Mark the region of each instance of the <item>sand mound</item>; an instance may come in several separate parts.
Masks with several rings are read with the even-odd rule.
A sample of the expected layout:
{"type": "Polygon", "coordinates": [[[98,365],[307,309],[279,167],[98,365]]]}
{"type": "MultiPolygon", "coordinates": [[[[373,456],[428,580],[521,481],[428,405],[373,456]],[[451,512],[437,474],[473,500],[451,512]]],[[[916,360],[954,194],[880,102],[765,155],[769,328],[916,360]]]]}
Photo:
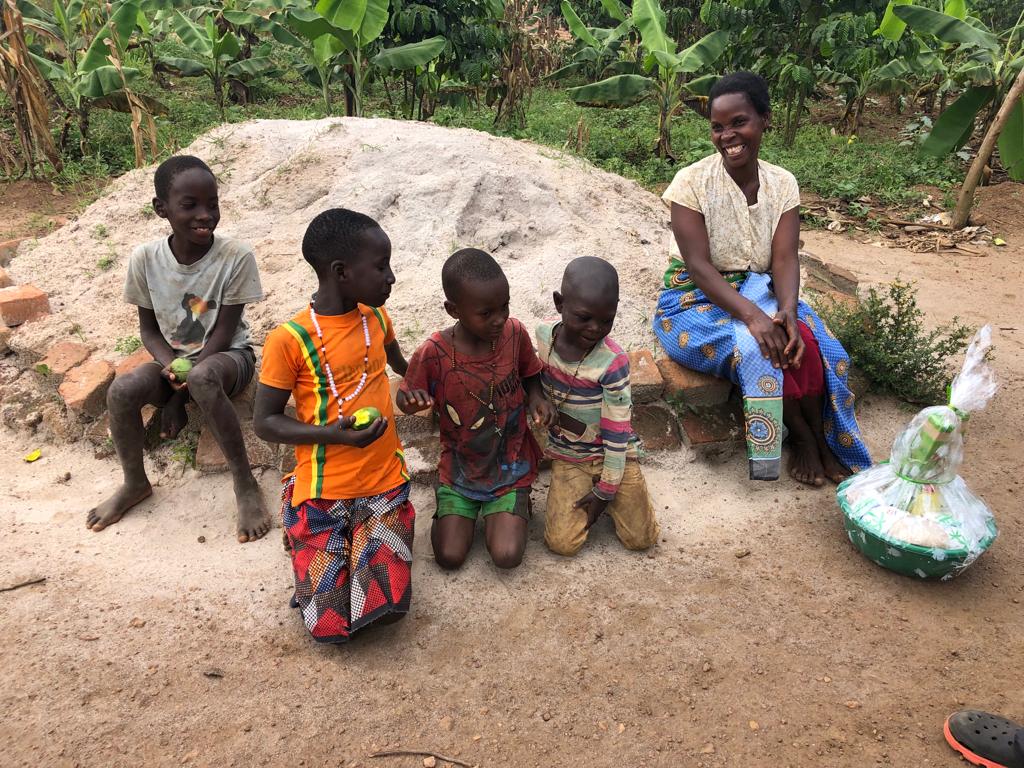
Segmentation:
{"type": "MultiPolygon", "coordinates": [[[[397,285],[388,305],[407,353],[432,331],[448,324],[441,301],[440,270],[444,259],[457,247],[476,246],[495,254],[511,283],[512,313],[530,326],[553,313],[551,297],[567,261],[578,255],[599,255],[617,266],[623,286],[615,337],[626,347],[651,344],[650,319],[667,251],[668,215],[658,199],[634,183],[599,170],[571,155],[466,129],[451,129],[408,121],[348,118],[313,121],[257,121],[221,126],[183,150],[206,159],[221,180],[222,220],[218,231],[248,240],[255,248],[267,299],[247,309],[257,341],[303,306],[315,286],[314,274],[301,259],[300,242],[307,223],[321,210],[337,206],[353,208],[375,217],[391,237],[397,285]]],[[[34,284],[48,292],[55,316],[23,327],[14,346],[20,351],[41,354],[50,340],[65,336],[73,325],[104,355],[113,358],[116,339],[138,333],[135,311],[120,298],[131,247],[169,231],[165,222],[151,213],[152,167],[125,174],[75,222],[22,251],[11,265],[17,282],[34,284]]]]}

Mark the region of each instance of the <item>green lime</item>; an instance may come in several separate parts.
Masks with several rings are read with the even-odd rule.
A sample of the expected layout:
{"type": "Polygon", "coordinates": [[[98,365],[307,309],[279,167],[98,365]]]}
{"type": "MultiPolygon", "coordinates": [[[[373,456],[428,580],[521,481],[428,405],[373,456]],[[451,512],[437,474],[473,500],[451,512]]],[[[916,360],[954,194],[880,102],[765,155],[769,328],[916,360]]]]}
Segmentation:
{"type": "Polygon", "coordinates": [[[169,365],[170,371],[178,382],[185,382],[193,366],[192,362],[186,358],[177,358],[169,365]]]}
{"type": "Polygon", "coordinates": [[[353,420],[352,428],[356,430],[361,430],[366,428],[381,417],[381,412],[376,408],[371,406],[362,408],[356,411],[353,415],[353,420]]]}

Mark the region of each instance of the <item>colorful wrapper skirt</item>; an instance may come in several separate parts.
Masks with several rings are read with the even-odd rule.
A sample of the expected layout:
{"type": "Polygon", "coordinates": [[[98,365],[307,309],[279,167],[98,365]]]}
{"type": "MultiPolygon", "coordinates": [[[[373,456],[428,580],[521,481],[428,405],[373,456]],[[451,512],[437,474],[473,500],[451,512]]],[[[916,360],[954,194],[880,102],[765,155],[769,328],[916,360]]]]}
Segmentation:
{"type": "Polygon", "coordinates": [[[295,599],[308,632],[318,642],[337,643],[346,642],[351,634],[388,614],[408,612],[411,601],[411,569],[415,514],[407,483],[377,496],[342,500],[310,499],[297,506],[292,505],[294,482],[293,476],[286,481],[282,494],[283,522],[290,545],[295,584],[295,599]]]}
{"type": "MultiPolygon", "coordinates": [[[[688,368],[728,379],[739,385],[743,399],[745,434],[751,479],[776,480],[780,474],[782,440],[783,372],[762,356],[758,345],[745,325],[711,302],[683,270],[671,276],[672,287],[664,289],[659,298],[653,329],[670,359],[688,368]]],[[[842,346],[810,306],[800,300],[797,310],[798,317],[811,331],[820,348],[824,372],[823,422],[826,440],[836,457],[854,473],[872,465],[869,453],[861,437],[854,413],[854,397],[848,386],[849,358],[842,346]]],[[[747,272],[723,273],[724,278],[745,297],[771,316],[777,313],[777,301],[773,292],[770,274],[747,272]]]]}

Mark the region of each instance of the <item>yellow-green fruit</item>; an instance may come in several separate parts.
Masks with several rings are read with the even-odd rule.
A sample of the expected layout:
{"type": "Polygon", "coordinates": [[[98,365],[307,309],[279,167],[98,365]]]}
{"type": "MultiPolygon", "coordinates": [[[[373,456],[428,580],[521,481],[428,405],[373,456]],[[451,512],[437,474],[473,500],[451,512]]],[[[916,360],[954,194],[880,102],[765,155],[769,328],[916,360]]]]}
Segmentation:
{"type": "Polygon", "coordinates": [[[381,413],[376,407],[365,407],[356,411],[353,415],[353,420],[352,428],[358,430],[365,429],[378,419],[381,418],[381,413]]]}
{"type": "Polygon", "coordinates": [[[170,365],[170,371],[178,382],[185,382],[193,366],[192,362],[186,358],[176,358],[170,365]]]}

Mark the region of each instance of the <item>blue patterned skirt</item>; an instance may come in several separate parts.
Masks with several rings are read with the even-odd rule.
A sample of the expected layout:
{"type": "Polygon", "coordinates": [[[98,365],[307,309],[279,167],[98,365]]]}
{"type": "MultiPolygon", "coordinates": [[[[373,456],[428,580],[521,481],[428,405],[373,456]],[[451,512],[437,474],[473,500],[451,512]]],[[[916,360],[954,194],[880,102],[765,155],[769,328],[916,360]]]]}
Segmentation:
{"type": "MultiPolygon", "coordinates": [[[[729,379],[740,387],[743,399],[745,434],[751,479],[772,480],[779,478],[781,465],[783,372],[762,356],[758,345],[745,325],[711,302],[684,271],[674,276],[673,287],[664,289],[659,299],[653,328],[663,348],[672,360],[691,369],[729,379]]],[[[853,409],[854,397],[848,386],[849,358],[842,346],[810,306],[801,300],[797,309],[798,319],[808,326],[819,346],[823,364],[826,395],[823,399],[823,421],[826,440],[836,457],[854,473],[871,466],[869,453],[861,437],[853,409]]],[[[769,274],[748,272],[722,274],[740,293],[771,317],[779,310],[769,274]]]]}

